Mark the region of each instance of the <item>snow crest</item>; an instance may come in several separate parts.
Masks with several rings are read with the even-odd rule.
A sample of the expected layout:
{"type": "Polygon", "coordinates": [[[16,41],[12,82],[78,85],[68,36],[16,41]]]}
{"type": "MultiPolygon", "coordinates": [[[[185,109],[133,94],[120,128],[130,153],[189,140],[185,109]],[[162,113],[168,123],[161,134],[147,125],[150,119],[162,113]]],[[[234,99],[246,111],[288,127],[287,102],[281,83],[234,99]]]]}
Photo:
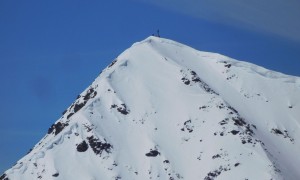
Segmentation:
{"type": "Polygon", "coordinates": [[[224,180],[239,179],[300,179],[300,155],[300,82],[300,78],[279,73],[245,62],[235,60],[219,54],[199,51],[187,46],[171,40],[151,36],[144,40],[134,44],[117,57],[74,102],[64,112],[63,116],[52,125],[43,139],[25,156],[1,176],[0,180],[65,179],[112,179],[116,180],[149,179],[202,179],[207,180],[220,179],[224,180]]]}

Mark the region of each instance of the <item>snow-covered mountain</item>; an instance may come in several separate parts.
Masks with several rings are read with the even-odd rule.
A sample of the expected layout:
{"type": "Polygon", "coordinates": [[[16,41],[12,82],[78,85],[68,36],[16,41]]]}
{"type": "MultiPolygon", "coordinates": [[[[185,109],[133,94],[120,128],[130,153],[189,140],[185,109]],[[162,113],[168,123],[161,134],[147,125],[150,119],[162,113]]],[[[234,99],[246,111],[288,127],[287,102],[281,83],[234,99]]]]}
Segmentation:
{"type": "Polygon", "coordinates": [[[64,180],[101,180],[105,179],[122,180],[166,179],[205,180],[217,179],[228,180],[267,180],[273,179],[300,180],[300,78],[277,73],[249,63],[238,61],[222,55],[199,51],[168,39],[150,37],[142,41],[134,44],[120,55],[105,69],[87,89],[82,92],[71,106],[64,111],[63,116],[50,127],[46,136],[25,156],[14,166],[3,174],[0,179],[21,180],[45,179],[64,180]]]}

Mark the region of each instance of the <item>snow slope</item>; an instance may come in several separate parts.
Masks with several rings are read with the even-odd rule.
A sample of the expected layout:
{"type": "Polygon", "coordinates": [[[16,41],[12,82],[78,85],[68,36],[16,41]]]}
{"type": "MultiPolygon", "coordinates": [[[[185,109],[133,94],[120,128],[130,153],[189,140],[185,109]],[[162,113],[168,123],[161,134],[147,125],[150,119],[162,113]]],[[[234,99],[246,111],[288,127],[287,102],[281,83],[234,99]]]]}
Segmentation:
{"type": "Polygon", "coordinates": [[[274,72],[252,64],[235,60],[218,54],[198,51],[192,48],[168,39],[150,37],[140,42],[136,43],[117,57],[75,101],[65,112],[63,116],[50,127],[47,135],[25,156],[14,166],[3,174],[0,179],[25,180],[39,179],[76,180],[120,179],[124,180],[143,179],[184,179],[188,180],[201,179],[220,179],[224,180],[241,179],[257,180],[274,179],[282,179],[295,180],[300,179],[300,104],[300,78],[274,72]]]}

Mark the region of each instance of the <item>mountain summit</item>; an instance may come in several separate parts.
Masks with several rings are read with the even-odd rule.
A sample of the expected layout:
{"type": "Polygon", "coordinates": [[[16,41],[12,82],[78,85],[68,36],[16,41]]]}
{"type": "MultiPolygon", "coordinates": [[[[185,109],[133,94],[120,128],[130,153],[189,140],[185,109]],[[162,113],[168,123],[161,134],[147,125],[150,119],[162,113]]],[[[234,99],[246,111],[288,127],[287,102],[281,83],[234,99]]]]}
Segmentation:
{"type": "Polygon", "coordinates": [[[63,116],[52,125],[43,139],[34,146],[31,151],[0,177],[1,180],[31,180],[35,179],[74,180],[99,180],[107,179],[120,180],[164,179],[172,180],[183,179],[187,180],[202,179],[207,180],[220,179],[225,180],[240,179],[256,180],[283,179],[296,180],[300,178],[300,78],[279,73],[248,63],[235,60],[219,54],[199,51],[185,45],[166,39],[155,37],[150,37],[142,41],[134,44],[115,59],[95,80],[89,87],[80,94],[71,106],[64,111],[63,116]]]}

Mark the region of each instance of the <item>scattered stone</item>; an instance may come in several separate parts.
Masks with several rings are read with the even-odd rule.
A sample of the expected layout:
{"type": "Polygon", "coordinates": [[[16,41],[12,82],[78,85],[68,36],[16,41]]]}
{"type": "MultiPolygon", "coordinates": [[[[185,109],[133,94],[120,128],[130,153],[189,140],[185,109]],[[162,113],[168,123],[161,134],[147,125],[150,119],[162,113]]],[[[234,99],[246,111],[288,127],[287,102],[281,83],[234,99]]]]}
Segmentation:
{"type": "Polygon", "coordinates": [[[228,124],[229,119],[227,118],[219,122],[220,125],[223,125],[228,124]]]}
{"type": "Polygon", "coordinates": [[[283,132],[281,130],[277,129],[272,129],[272,132],[276,134],[280,134],[283,135],[283,132]]]}
{"type": "Polygon", "coordinates": [[[230,68],[231,66],[231,64],[228,64],[224,65],[225,67],[230,68]]]}
{"type": "Polygon", "coordinates": [[[207,106],[202,106],[198,108],[200,109],[199,110],[207,108],[207,106]]]}
{"type": "Polygon", "coordinates": [[[56,173],[51,176],[55,177],[58,177],[59,175],[59,173],[56,173]]]}
{"type": "Polygon", "coordinates": [[[231,133],[234,135],[238,134],[240,132],[236,130],[232,130],[231,133]]]}
{"type": "Polygon", "coordinates": [[[217,154],[213,156],[212,155],[212,159],[220,158],[222,157],[218,154],[217,154]]]}
{"type": "Polygon", "coordinates": [[[169,160],[164,160],[163,163],[170,163],[169,160]]]}
{"type": "Polygon", "coordinates": [[[115,104],[112,104],[114,105],[111,105],[111,110],[112,108],[116,108],[119,107],[115,104]]]}
{"type": "Polygon", "coordinates": [[[150,152],[145,154],[147,157],[156,157],[157,155],[161,155],[159,154],[161,153],[156,150],[152,150],[151,148],[150,152]]]}
{"type": "Polygon", "coordinates": [[[234,166],[236,167],[240,165],[240,163],[235,163],[234,166]]]}
{"type": "Polygon", "coordinates": [[[120,180],[121,178],[122,177],[119,176],[115,177],[115,180],[120,180]]]}
{"type": "Polygon", "coordinates": [[[77,151],[80,152],[85,152],[88,148],[88,144],[84,141],[80,143],[77,147],[77,151]]]}
{"type": "Polygon", "coordinates": [[[190,84],[190,80],[189,80],[186,78],[182,78],[181,80],[185,83],[183,84],[189,85],[190,84]]]}
{"type": "Polygon", "coordinates": [[[185,128],[189,133],[193,132],[194,126],[192,125],[192,121],[190,120],[188,120],[184,122],[184,127],[180,129],[182,130],[180,131],[185,131],[185,128]]]}

